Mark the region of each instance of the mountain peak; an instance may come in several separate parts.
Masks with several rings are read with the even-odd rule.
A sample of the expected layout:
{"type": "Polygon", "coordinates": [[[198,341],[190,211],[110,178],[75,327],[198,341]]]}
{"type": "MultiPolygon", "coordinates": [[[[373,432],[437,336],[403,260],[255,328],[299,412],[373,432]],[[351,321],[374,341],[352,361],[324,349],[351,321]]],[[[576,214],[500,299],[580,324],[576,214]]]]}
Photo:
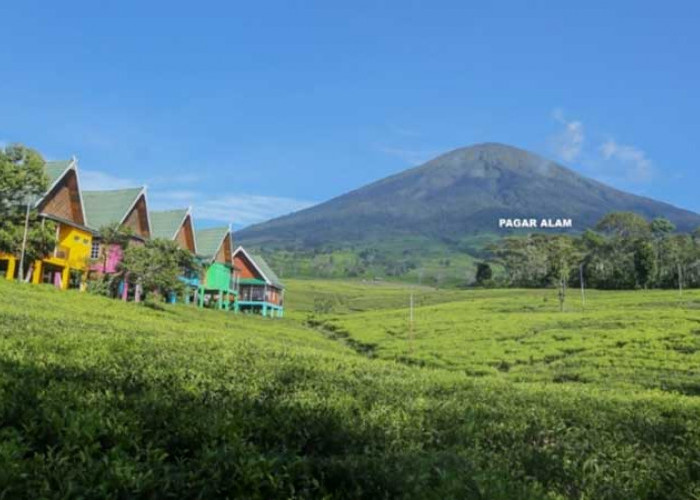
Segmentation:
{"type": "Polygon", "coordinates": [[[700,226],[700,215],[660,202],[620,191],[588,178],[537,154],[506,144],[486,142],[452,150],[416,167],[388,177],[308,209],[242,230],[237,236],[248,244],[295,243],[312,241],[316,244],[342,244],[355,241],[390,240],[402,241],[408,236],[455,240],[481,232],[498,232],[498,218],[568,218],[574,221],[573,231],[582,231],[592,226],[607,213],[615,211],[633,211],[648,218],[663,216],[674,222],[680,230],[688,230],[700,226]]]}

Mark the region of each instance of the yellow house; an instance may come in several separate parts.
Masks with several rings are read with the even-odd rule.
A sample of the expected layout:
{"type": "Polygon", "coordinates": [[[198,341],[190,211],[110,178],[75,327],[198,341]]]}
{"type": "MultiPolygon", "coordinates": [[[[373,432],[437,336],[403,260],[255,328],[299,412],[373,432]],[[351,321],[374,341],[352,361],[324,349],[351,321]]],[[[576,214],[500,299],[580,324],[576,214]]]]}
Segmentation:
{"type": "Polygon", "coordinates": [[[4,276],[6,279],[10,280],[15,279],[16,270],[17,264],[17,260],[14,255],[9,254],[0,252],[0,277],[4,276]]]}
{"type": "Polygon", "coordinates": [[[56,224],[57,244],[53,252],[44,258],[33,263],[32,283],[48,283],[62,289],[74,288],[83,290],[88,269],[92,245],[92,231],[86,227],[86,217],[78,177],[77,160],[73,157],[70,161],[46,162],[45,170],[50,184],[46,194],[36,203],[41,218],[52,221],[56,224]]]}

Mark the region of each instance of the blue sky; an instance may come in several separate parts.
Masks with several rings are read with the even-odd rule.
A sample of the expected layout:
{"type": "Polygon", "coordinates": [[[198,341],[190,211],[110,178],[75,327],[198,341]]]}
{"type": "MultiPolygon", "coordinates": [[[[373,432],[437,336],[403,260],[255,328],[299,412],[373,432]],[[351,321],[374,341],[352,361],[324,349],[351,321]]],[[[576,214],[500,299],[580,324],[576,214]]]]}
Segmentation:
{"type": "Polygon", "coordinates": [[[421,2],[404,0],[363,2],[56,2],[8,1],[0,3],[0,105],[0,142],[24,142],[53,160],[78,155],[85,187],[112,188],[147,183],[152,206],[160,208],[194,205],[196,216],[211,223],[231,221],[239,227],[322,201],[455,148],[481,142],[502,142],[532,150],[615,186],[700,212],[700,96],[700,2],[591,1],[583,2],[421,2]]]}

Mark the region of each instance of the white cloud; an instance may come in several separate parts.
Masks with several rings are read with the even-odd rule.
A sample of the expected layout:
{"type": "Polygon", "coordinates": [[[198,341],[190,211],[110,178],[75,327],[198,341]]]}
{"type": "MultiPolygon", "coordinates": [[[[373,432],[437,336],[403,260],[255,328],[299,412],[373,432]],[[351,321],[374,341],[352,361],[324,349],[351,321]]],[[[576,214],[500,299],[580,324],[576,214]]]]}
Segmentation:
{"type": "Polygon", "coordinates": [[[200,192],[183,190],[162,191],[154,190],[149,193],[149,202],[152,209],[168,209],[192,206],[195,218],[234,224],[238,226],[245,226],[267,220],[312,206],[315,202],[291,198],[249,194],[238,194],[210,197],[200,192]]]}
{"type": "Polygon", "coordinates": [[[227,196],[206,200],[196,206],[194,211],[197,216],[207,219],[233,222],[240,225],[249,225],[267,220],[312,206],[315,202],[290,198],[248,194],[227,196]]]}
{"type": "MultiPolygon", "coordinates": [[[[193,174],[183,174],[166,177],[154,177],[148,180],[148,200],[150,209],[159,210],[192,207],[195,218],[234,224],[244,226],[264,221],[312,206],[315,202],[293,198],[248,194],[227,194],[213,197],[196,189],[162,189],[176,184],[193,185],[202,178],[193,174]]],[[[85,190],[108,190],[142,186],[145,183],[123,178],[101,171],[80,169],[81,188],[85,190]]]]}
{"type": "Polygon", "coordinates": [[[558,157],[565,161],[570,162],[575,161],[581,154],[583,147],[585,138],[583,125],[581,121],[575,120],[567,120],[561,108],[557,108],[552,111],[552,118],[564,126],[564,129],[551,138],[554,149],[558,157]]]}
{"type": "Polygon", "coordinates": [[[121,189],[141,186],[143,183],[129,179],[121,178],[105,172],[100,171],[80,169],[80,181],[81,189],[86,190],[100,190],[121,189]]]}
{"type": "Polygon", "coordinates": [[[609,139],[598,148],[604,160],[617,161],[624,170],[624,174],[627,180],[634,182],[646,182],[650,181],[654,174],[653,162],[649,159],[644,151],[634,146],[619,144],[613,139],[609,139]]]}

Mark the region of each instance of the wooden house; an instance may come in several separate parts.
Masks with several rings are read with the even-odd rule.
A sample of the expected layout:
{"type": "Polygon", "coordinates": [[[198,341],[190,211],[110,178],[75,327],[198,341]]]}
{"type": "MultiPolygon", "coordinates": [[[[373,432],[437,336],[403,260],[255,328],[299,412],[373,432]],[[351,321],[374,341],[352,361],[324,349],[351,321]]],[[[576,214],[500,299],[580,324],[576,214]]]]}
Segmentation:
{"type": "Polygon", "coordinates": [[[197,247],[204,269],[199,289],[199,307],[204,306],[235,310],[237,291],[235,270],[233,264],[233,242],[232,233],[229,227],[218,227],[196,231],[197,247]]]}
{"type": "MultiPolygon", "coordinates": [[[[162,211],[154,211],[150,213],[151,229],[151,238],[160,238],[175,241],[184,250],[186,250],[196,256],[197,254],[197,245],[191,212],[191,208],[162,211]]],[[[198,275],[184,275],[179,278],[186,286],[186,292],[184,298],[185,303],[196,303],[198,298],[198,294],[200,282],[198,275]]],[[[167,298],[170,303],[176,302],[176,297],[173,295],[167,298]]]]}
{"type": "MultiPolygon", "coordinates": [[[[33,283],[48,283],[62,289],[74,288],[82,289],[85,282],[92,240],[92,231],[87,227],[83,200],[79,184],[77,159],[73,158],[66,161],[47,162],[44,167],[45,174],[48,179],[48,188],[45,194],[38,198],[34,204],[42,220],[50,220],[55,223],[57,244],[53,251],[43,259],[28,263],[25,272],[30,276],[33,283]]],[[[17,264],[18,256],[0,255],[0,272],[4,271],[7,279],[14,279],[18,273],[17,264]]]]}
{"type": "MultiPolygon", "coordinates": [[[[106,227],[118,227],[129,235],[129,244],[140,245],[151,236],[151,225],[145,187],[99,191],[83,191],[83,198],[88,226],[95,231],[90,256],[93,262],[90,268],[91,272],[98,274],[114,274],[117,270],[122,258],[122,249],[120,245],[104,241],[99,231],[106,227]]],[[[130,285],[126,279],[120,286],[120,295],[125,300],[132,295],[137,302],[140,298],[140,291],[137,285],[130,285]]]]}
{"type": "Polygon", "coordinates": [[[249,253],[244,248],[239,246],[234,252],[234,265],[239,272],[237,309],[243,311],[251,311],[262,314],[263,316],[282,317],[284,313],[284,287],[275,273],[261,256],[249,253]]]}

